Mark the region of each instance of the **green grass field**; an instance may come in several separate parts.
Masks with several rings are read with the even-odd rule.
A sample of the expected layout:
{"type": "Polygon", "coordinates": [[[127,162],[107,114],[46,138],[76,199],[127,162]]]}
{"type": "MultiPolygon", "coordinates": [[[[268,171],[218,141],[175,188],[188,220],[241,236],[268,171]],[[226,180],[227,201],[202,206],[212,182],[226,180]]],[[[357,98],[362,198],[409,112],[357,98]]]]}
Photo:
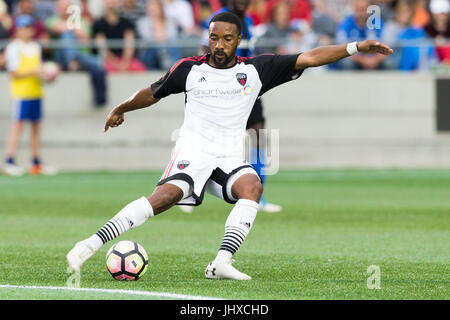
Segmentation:
{"type": "MultiPolygon", "coordinates": [[[[133,240],[143,244],[149,255],[149,269],[142,279],[132,282],[117,282],[109,275],[104,264],[105,255],[112,242],[106,245],[84,265],[81,274],[81,287],[155,292],[235,299],[450,299],[450,170],[313,170],[309,171],[285,171],[269,178],[266,194],[269,200],[283,205],[284,211],[279,214],[259,213],[251,233],[235,257],[235,266],[253,277],[250,282],[204,280],[204,268],[215,256],[223,235],[225,220],[232,206],[210,196],[191,215],[174,208],[148,221],[144,226],[126,233],[119,238],[133,240]],[[367,289],[367,268],[372,265],[379,266],[381,273],[381,289],[367,289]]],[[[63,174],[53,177],[0,177],[0,299],[160,299],[165,297],[137,295],[128,292],[113,292],[52,290],[44,288],[11,288],[4,285],[65,287],[67,279],[65,255],[76,242],[91,235],[127,203],[151,192],[161,172],[122,173],[83,173],[63,174]]]]}

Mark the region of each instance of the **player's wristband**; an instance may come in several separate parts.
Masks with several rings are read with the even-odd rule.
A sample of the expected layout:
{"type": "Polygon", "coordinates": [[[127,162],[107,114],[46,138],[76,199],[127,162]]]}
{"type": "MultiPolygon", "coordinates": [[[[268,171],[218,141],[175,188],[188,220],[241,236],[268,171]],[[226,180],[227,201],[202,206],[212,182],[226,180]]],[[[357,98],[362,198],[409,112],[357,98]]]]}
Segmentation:
{"type": "Polygon", "coordinates": [[[353,43],[348,43],[346,49],[349,55],[352,56],[358,53],[359,53],[357,46],[357,42],[351,42],[353,43]]]}

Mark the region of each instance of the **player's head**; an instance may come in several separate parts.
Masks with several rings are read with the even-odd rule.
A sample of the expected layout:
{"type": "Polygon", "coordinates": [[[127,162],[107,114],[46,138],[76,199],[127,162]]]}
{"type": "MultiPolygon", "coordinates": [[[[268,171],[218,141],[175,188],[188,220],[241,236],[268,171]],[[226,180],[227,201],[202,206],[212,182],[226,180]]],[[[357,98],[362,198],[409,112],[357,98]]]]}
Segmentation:
{"type": "Polygon", "coordinates": [[[209,24],[209,48],[211,53],[211,57],[215,66],[222,68],[226,67],[233,62],[236,56],[236,51],[241,39],[241,22],[238,16],[230,12],[224,12],[216,15],[212,18],[209,24]]]}
{"type": "Polygon", "coordinates": [[[245,13],[250,4],[250,0],[228,0],[228,7],[230,11],[231,11],[239,16],[243,16],[245,13]]]}
{"type": "Polygon", "coordinates": [[[34,34],[34,22],[35,22],[34,18],[30,15],[24,14],[20,14],[22,15],[17,16],[15,20],[16,33],[15,31],[15,33],[17,38],[22,39],[20,40],[28,41],[32,39],[34,34]]]}

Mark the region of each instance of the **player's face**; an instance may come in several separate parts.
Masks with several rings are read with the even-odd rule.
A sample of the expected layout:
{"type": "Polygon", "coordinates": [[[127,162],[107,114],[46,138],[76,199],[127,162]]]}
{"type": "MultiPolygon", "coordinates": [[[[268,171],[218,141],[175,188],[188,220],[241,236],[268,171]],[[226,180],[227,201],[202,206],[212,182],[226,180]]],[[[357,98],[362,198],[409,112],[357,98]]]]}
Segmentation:
{"type": "Polygon", "coordinates": [[[209,31],[209,46],[211,54],[212,61],[213,65],[219,68],[225,68],[231,66],[234,62],[236,55],[237,48],[239,44],[241,39],[241,35],[239,34],[237,26],[234,24],[226,22],[217,21],[210,24],[209,31]]]}

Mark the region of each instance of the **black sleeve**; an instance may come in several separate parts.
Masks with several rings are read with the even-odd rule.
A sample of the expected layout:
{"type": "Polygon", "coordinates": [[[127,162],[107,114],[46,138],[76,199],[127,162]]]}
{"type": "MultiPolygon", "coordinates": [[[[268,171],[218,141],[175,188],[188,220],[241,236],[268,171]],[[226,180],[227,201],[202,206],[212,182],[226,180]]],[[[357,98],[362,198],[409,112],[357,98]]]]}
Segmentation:
{"type": "Polygon", "coordinates": [[[182,59],[175,64],[163,77],[151,85],[152,92],[154,97],[158,99],[163,98],[171,94],[181,93],[185,91],[186,83],[187,76],[190,70],[192,65],[187,62],[186,59],[182,59]]]}
{"type": "Polygon", "coordinates": [[[287,55],[263,54],[250,59],[249,63],[254,65],[258,72],[262,84],[262,88],[259,94],[261,97],[266,92],[273,88],[289,81],[298,79],[305,69],[302,69],[295,71],[295,66],[297,59],[300,54],[287,55]]]}
{"type": "Polygon", "coordinates": [[[123,19],[123,30],[124,32],[128,31],[132,31],[135,32],[135,27],[134,25],[129,19],[125,18],[120,18],[123,19]]]}

